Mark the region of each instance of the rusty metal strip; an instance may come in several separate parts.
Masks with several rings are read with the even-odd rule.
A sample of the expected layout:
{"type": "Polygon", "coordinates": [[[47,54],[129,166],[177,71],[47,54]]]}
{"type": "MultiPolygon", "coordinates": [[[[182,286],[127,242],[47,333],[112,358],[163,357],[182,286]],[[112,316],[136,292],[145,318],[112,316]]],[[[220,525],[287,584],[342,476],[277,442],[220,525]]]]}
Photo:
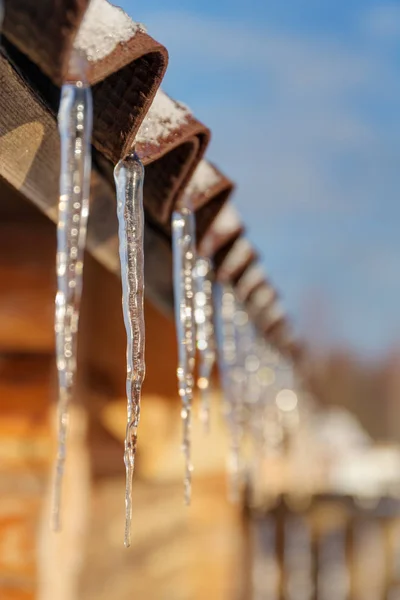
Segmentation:
{"type": "MultiPolygon", "coordinates": [[[[32,93],[4,56],[0,56],[0,176],[20,192],[52,220],[56,222],[57,216],[58,183],[59,175],[59,137],[55,119],[46,108],[32,93]]],[[[91,214],[88,230],[88,249],[107,269],[119,274],[119,263],[115,195],[114,188],[95,168],[92,174],[91,197],[91,214]]],[[[168,241],[161,232],[154,230],[147,224],[148,232],[145,236],[149,259],[146,272],[148,278],[146,282],[148,294],[165,309],[172,309],[172,284],[163,281],[160,272],[164,272],[164,277],[171,276],[170,255],[167,251],[168,241]],[[161,297],[167,289],[166,297],[161,297]],[[153,268],[158,263],[158,269],[153,268]],[[158,237],[163,241],[157,242],[158,237]]]]}
{"type": "Polygon", "coordinates": [[[198,165],[185,191],[196,214],[196,235],[197,243],[200,245],[203,239],[210,230],[212,224],[215,223],[218,228],[218,222],[217,217],[222,216],[222,223],[225,216],[221,212],[223,208],[231,196],[234,190],[234,183],[229,179],[213,164],[203,159],[198,165]]]}
{"type": "MultiPolygon", "coordinates": [[[[89,62],[88,79],[93,87],[93,105],[94,115],[93,144],[97,149],[114,163],[131,148],[140,125],[149,108],[164,75],[168,61],[168,55],[166,49],[139,28],[127,42],[116,44],[109,54],[96,61],[89,62]]],[[[51,81],[58,88],[65,78],[73,45],[88,6],[88,0],[44,0],[40,2],[33,0],[6,0],[5,11],[4,36],[50,80],[34,82],[45,97],[51,81]]],[[[121,11],[114,6],[113,11],[121,11]]]]}

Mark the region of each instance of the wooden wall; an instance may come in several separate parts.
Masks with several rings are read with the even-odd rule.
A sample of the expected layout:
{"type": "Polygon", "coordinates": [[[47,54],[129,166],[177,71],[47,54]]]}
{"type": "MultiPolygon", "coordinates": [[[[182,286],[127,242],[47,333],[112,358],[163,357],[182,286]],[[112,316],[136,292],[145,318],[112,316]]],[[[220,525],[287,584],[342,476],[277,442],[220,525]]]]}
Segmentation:
{"type": "Polygon", "coordinates": [[[49,494],[54,446],[53,410],[56,393],[53,320],[55,288],[55,226],[13,190],[1,183],[0,227],[0,600],[82,600],[107,597],[111,585],[114,598],[129,598],[134,590],[150,598],[231,598],[237,543],[237,509],[228,506],[225,495],[224,466],[225,447],[219,422],[205,445],[201,435],[196,432],[195,502],[190,512],[183,507],[181,479],[183,464],[180,452],[180,407],[176,390],[176,344],[174,323],[146,302],[146,353],[147,371],[144,389],[142,425],[135,493],[134,540],[132,551],[125,551],[122,544],[123,480],[122,441],[125,423],[125,333],[122,320],[120,281],[88,256],[85,265],[84,296],[80,323],[79,368],[76,403],[72,411],[68,451],[64,533],[56,536],[49,531],[49,494]],[[210,545],[216,550],[212,555],[207,552],[210,545]]]}

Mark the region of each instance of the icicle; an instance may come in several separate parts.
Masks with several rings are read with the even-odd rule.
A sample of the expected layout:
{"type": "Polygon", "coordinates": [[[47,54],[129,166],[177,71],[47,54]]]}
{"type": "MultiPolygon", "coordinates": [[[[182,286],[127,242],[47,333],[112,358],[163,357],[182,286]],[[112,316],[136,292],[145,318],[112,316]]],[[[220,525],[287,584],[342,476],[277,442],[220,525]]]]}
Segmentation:
{"type": "MultiPolygon", "coordinates": [[[[279,440],[279,433],[275,425],[278,417],[278,412],[275,402],[276,390],[275,386],[276,378],[275,370],[278,359],[272,351],[270,347],[260,335],[256,336],[254,343],[255,347],[255,353],[258,358],[258,368],[254,371],[249,372],[249,390],[248,395],[250,399],[251,407],[251,411],[248,424],[252,445],[255,467],[257,470],[257,465],[265,452],[275,447],[279,440]],[[271,436],[271,428],[274,433],[271,436]]],[[[254,484],[256,479],[257,475],[255,475],[254,484]]]]}
{"type": "Polygon", "coordinates": [[[241,470],[245,472],[248,482],[252,482],[255,478],[255,474],[261,463],[262,453],[256,443],[256,429],[253,425],[256,419],[262,427],[264,417],[262,407],[262,400],[263,390],[258,377],[261,364],[259,348],[255,329],[247,312],[235,296],[235,308],[233,317],[236,333],[236,344],[235,389],[239,395],[237,401],[236,417],[240,438],[246,439],[251,442],[251,446],[246,443],[247,451],[244,461],[241,457],[241,470]],[[253,452],[252,458],[248,452],[250,448],[253,452]]]}
{"type": "Polygon", "coordinates": [[[191,496],[191,479],[192,475],[190,430],[191,426],[191,415],[194,379],[195,347],[195,333],[193,309],[194,294],[193,287],[193,272],[195,261],[195,224],[193,212],[188,208],[184,207],[174,212],[172,216],[174,286],[175,306],[178,348],[178,364],[177,373],[180,397],[182,402],[182,409],[181,413],[183,425],[182,449],[185,460],[184,495],[186,505],[190,504],[191,496]]]}
{"type": "Polygon", "coordinates": [[[201,420],[203,423],[205,432],[209,432],[210,404],[210,379],[216,356],[215,349],[213,308],[213,300],[212,291],[213,287],[212,276],[212,269],[210,259],[199,257],[196,262],[194,273],[195,293],[194,299],[196,330],[196,343],[200,358],[199,367],[199,374],[197,385],[201,392],[201,420]]]}
{"type": "Polygon", "coordinates": [[[59,388],[58,411],[58,447],[53,495],[52,522],[54,530],[61,529],[60,510],[62,483],[65,461],[68,418],[68,409],[71,399],[76,369],[77,336],[82,285],[82,277],[90,185],[91,162],[92,104],[91,90],[85,79],[85,63],[80,55],[74,54],[71,61],[69,78],[62,88],[58,118],[61,146],[60,191],[57,236],[57,278],[58,286],[55,317],[56,349],[59,388]]]}
{"type": "Polygon", "coordinates": [[[234,502],[239,501],[240,481],[240,448],[242,436],[242,400],[243,388],[242,373],[238,366],[238,346],[237,331],[235,323],[236,301],[232,288],[227,285],[219,288],[219,316],[220,335],[219,354],[220,368],[226,405],[226,414],[230,435],[230,453],[228,458],[229,494],[230,499],[234,502]]]}
{"type": "Polygon", "coordinates": [[[259,380],[257,375],[260,369],[260,361],[255,330],[248,313],[240,302],[236,298],[234,318],[236,333],[237,356],[236,363],[236,378],[241,386],[241,394],[239,401],[238,417],[241,437],[246,438],[252,445],[246,444],[247,452],[246,460],[242,462],[242,470],[246,472],[247,481],[251,482],[254,478],[254,474],[261,461],[261,453],[256,452],[255,432],[253,425],[254,420],[259,419],[262,426],[263,416],[260,409],[262,392],[259,380]],[[253,449],[253,457],[250,457],[248,450],[253,449]]]}
{"type": "Polygon", "coordinates": [[[137,434],[140,412],[141,389],[145,374],[144,350],[145,340],[145,330],[143,300],[144,286],[144,260],[143,243],[144,231],[143,190],[144,170],[141,162],[136,153],[131,153],[116,165],[114,172],[117,194],[117,210],[119,225],[119,249],[121,266],[123,315],[127,336],[127,421],[124,459],[126,471],[125,516],[125,533],[124,542],[126,547],[130,547],[131,535],[132,495],[132,484],[135,461],[137,434]]]}

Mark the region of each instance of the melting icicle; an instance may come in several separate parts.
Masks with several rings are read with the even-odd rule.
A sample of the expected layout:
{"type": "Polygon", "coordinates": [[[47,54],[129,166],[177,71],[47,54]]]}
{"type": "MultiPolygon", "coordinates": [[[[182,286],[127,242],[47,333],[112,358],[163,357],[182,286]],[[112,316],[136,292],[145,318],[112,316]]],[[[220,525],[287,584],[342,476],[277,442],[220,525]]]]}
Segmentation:
{"type": "MultiPolygon", "coordinates": [[[[251,435],[250,428],[251,415],[255,412],[260,394],[260,388],[257,375],[260,365],[260,361],[256,346],[255,331],[247,312],[234,293],[234,302],[232,306],[236,349],[235,365],[232,371],[232,390],[231,395],[235,400],[234,416],[238,439],[237,450],[239,454],[240,448],[240,442],[246,433],[251,435]]],[[[238,473],[237,480],[237,485],[239,486],[241,475],[242,474],[238,473]]],[[[242,470],[245,465],[240,465],[239,456],[237,461],[242,470]]]]}
{"type": "Polygon", "coordinates": [[[220,368],[227,410],[227,420],[230,433],[231,446],[228,461],[228,470],[230,490],[229,497],[234,502],[239,501],[240,483],[240,450],[242,435],[242,401],[243,385],[241,369],[238,369],[238,350],[237,329],[235,324],[236,302],[232,288],[228,285],[219,288],[220,302],[219,320],[220,332],[220,368]]]}
{"type": "Polygon", "coordinates": [[[260,335],[256,335],[255,342],[255,351],[259,360],[259,364],[255,373],[249,373],[249,386],[248,395],[251,400],[251,411],[248,417],[248,431],[250,435],[252,458],[251,458],[249,475],[252,493],[256,496],[262,493],[264,482],[260,477],[263,458],[276,449],[280,443],[281,428],[279,423],[277,407],[275,403],[276,392],[275,385],[275,370],[277,359],[266,341],[260,335]]]}
{"type": "Polygon", "coordinates": [[[132,153],[116,165],[114,172],[117,194],[117,210],[119,225],[119,247],[123,296],[122,300],[124,321],[127,334],[127,421],[124,459],[126,471],[125,516],[125,533],[124,542],[126,547],[130,547],[131,535],[132,497],[132,484],[135,461],[137,435],[140,413],[141,390],[145,374],[144,348],[145,342],[145,330],[143,301],[144,287],[144,258],[143,243],[144,231],[143,190],[144,170],[141,162],[136,153],[132,153]]]}
{"type": "Polygon", "coordinates": [[[216,356],[215,349],[212,288],[213,288],[212,275],[212,269],[210,259],[199,257],[196,262],[194,273],[195,293],[194,299],[196,330],[196,343],[200,358],[199,368],[198,387],[201,392],[201,420],[203,423],[205,432],[209,432],[210,404],[210,379],[216,356]]]}
{"type": "Polygon", "coordinates": [[[57,237],[57,278],[58,286],[55,317],[56,351],[59,390],[58,407],[58,446],[53,497],[52,521],[54,530],[60,529],[60,509],[63,473],[65,464],[68,417],[68,409],[71,399],[76,369],[77,336],[82,285],[83,259],[84,255],[90,186],[91,162],[92,106],[91,90],[86,81],[84,60],[75,53],[71,60],[69,79],[62,88],[58,119],[61,147],[60,189],[57,237]]]}
{"type": "Polygon", "coordinates": [[[180,397],[182,402],[182,409],[181,413],[183,425],[182,449],[185,460],[184,493],[185,503],[190,505],[191,495],[191,481],[192,475],[190,431],[194,378],[195,348],[195,331],[193,313],[194,292],[193,287],[193,272],[195,261],[195,226],[194,215],[190,209],[185,207],[174,212],[172,218],[174,287],[175,308],[178,348],[178,364],[177,373],[180,397]]]}

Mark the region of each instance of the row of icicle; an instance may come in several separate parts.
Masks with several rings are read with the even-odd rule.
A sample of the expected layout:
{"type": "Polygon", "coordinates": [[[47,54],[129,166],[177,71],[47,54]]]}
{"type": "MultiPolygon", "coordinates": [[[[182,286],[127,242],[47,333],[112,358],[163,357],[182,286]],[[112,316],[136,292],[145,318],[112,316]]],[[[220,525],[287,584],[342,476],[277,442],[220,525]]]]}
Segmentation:
{"type": "MultiPolygon", "coordinates": [[[[58,116],[61,152],[59,211],[57,233],[57,288],[55,322],[57,364],[59,388],[58,411],[58,445],[53,496],[52,523],[55,530],[61,529],[61,496],[66,454],[66,440],[68,421],[68,411],[72,396],[76,372],[77,338],[82,287],[83,264],[89,208],[91,165],[92,95],[85,76],[86,62],[81,56],[75,53],[71,60],[68,81],[63,85],[58,116]]],[[[140,410],[141,389],[145,373],[144,350],[145,335],[143,303],[144,285],[144,267],[143,236],[144,230],[143,191],[144,167],[134,151],[116,165],[114,172],[117,197],[117,211],[119,226],[119,250],[121,267],[123,315],[127,337],[127,418],[124,459],[126,471],[126,491],[125,498],[126,512],[124,544],[129,547],[131,535],[130,528],[132,508],[132,484],[140,410]]]]}
{"type": "MultiPolygon", "coordinates": [[[[181,413],[183,427],[182,448],[185,462],[184,495],[186,504],[190,504],[192,471],[190,437],[196,352],[199,356],[198,385],[201,396],[201,419],[205,431],[209,430],[210,410],[210,382],[218,348],[218,359],[225,399],[225,414],[230,434],[231,449],[229,458],[230,494],[233,499],[238,498],[241,477],[240,450],[245,431],[250,431],[255,446],[264,444],[265,436],[262,431],[263,411],[271,399],[272,370],[277,366],[277,360],[264,340],[258,337],[247,313],[238,301],[232,287],[214,284],[212,262],[196,255],[195,216],[188,202],[184,202],[172,215],[173,277],[178,348],[178,388],[182,404],[181,413]],[[214,299],[217,306],[214,325],[214,299]]],[[[58,416],[58,445],[53,496],[52,520],[54,529],[61,527],[61,493],[66,454],[68,411],[75,383],[78,322],[82,289],[83,262],[89,206],[91,163],[92,106],[91,90],[85,78],[86,62],[80,55],[74,55],[71,61],[69,77],[62,89],[58,120],[61,148],[60,194],[57,236],[57,270],[58,286],[55,315],[56,353],[59,387],[58,416]]],[[[125,516],[125,545],[129,547],[131,540],[132,486],[140,411],[141,389],[145,373],[144,350],[145,334],[143,304],[144,284],[143,236],[144,232],[143,191],[144,168],[133,149],[114,169],[119,230],[123,314],[127,337],[127,418],[124,459],[126,471],[125,516]]]]}

